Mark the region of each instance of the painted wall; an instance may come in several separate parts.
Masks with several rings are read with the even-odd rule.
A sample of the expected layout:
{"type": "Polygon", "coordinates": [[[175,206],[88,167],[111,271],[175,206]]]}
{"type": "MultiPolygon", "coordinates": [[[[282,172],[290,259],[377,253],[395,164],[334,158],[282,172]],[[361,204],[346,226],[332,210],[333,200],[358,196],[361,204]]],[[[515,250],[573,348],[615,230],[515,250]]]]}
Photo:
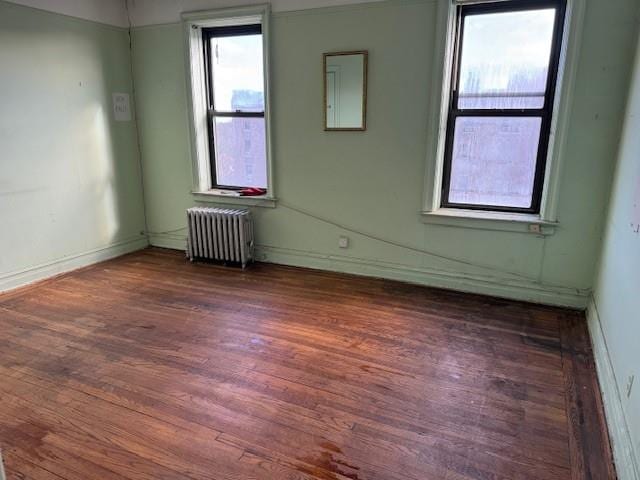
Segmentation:
{"type": "MultiPolygon", "coordinates": [[[[429,104],[432,74],[437,2],[411,0],[273,14],[272,27],[272,85],[273,143],[277,209],[255,208],[260,259],[269,261],[374,275],[534,301],[584,306],[593,282],[595,258],[599,255],[604,214],[613,168],[611,154],[617,146],[634,45],[635,19],[639,6],[635,0],[618,0],[614,9],[606,1],[588,1],[562,180],[559,210],[560,225],[553,236],[544,237],[528,234],[422,224],[420,217],[426,159],[429,104]],[[322,52],[369,49],[368,130],[363,133],[327,133],[322,130],[322,52]],[[342,226],[435,254],[429,255],[368,238],[290,209],[291,205],[342,226]],[[352,239],[349,249],[338,249],[337,238],[344,233],[352,239]]],[[[176,248],[184,248],[185,209],[195,204],[192,195],[184,53],[181,25],[176,23],[134,29],[134,74],[138,97],[147,214],[152,244],[176,248]]]]}
{"type": "Polygon", "coordinates": [[[592,303],[588,312],[589,321],[608,418],[612,435],[620,480],[640,478],[639,460],[640,456],[640,243],[640,135],[640,45],[639,41],[633,78],[618,157],[618,164],[613,186],[602,256],[592,303]]]}
{"type": "MultiPolygon", "coordinates": [[[[134,26],[155,25],[179,22],[181,13],[186,12],[211,9],[261,4],[270,4],[273,11],[277,12],[286,11],[292,11],[353,4],[374,2],[383,0],[261,0],[138,0],[126,0],[130,12],[131,22],[134,26]]],[[[35,0],[21,0],[25,1],[37,1],[35,0]]]]}
{"type": "Polygon", "coordinates": [[[133,122],[113,122],[111,92],[131,92],[129,38],[126,30],[0,1],[0,88],[2,103],[0,116],[0,290],[144,245],[144,217],[136,130],[133,122]]]}
{"type": "Polygon", "coordinates": [[[13,3],[61,14],[96,22],[122,27],[128,27],[129,25],[125,0],[9,0],[13,3]]]}

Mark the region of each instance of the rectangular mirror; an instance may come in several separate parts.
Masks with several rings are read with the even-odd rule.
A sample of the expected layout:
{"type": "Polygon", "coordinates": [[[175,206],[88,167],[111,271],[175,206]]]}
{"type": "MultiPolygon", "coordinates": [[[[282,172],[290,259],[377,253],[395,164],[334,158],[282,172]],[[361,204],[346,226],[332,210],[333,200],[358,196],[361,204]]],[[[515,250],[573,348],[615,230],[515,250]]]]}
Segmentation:
{"type": "Polygon", "coordinates": [[[364,131],[366,127],[367,68],[368,62],[368,51],[354,51],[346,52],[324,53],[323,58],[324,84],[324,126],[326,131],[364,131]]]}

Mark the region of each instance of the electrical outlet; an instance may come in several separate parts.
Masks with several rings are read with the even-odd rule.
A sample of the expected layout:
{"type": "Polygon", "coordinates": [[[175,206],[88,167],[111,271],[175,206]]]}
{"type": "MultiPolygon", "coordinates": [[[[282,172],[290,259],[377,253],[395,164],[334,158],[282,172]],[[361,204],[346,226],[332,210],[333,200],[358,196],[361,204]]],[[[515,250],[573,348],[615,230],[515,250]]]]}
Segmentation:
{"type": "Polygon", "coordinates": [[[632,392],[634,381],[635,376],[633,375],[632,375],[628,377],[628,379],[626,387],[626,394],[627,398],[630,398],[632,392]]]}
{"type": "Polygon", "coordinates": [[[530,233],[541,234],[542,232],[542,228],[540,224],[530,224],[529,227],[529,231],[530,233]]]}
{"type": "Polygon", "coordinates": [[[345,249],[349,247],[349,238],[345,236],[340,236],[338,240],[338,246],[341,248],[345,249]]]}

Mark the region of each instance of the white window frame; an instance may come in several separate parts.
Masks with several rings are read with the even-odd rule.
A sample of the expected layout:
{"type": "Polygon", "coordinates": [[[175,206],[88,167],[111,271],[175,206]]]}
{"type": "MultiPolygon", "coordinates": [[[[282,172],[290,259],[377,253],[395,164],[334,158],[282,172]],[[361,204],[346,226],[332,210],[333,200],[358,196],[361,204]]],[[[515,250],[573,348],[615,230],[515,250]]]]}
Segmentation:
{"type": "Polygon", "coordinates": [[[564,158],[577,68],[585,7],[585,0],[567,0],[567,4],[554,104],[540,214],[512,213],[445,208],[441,207],[441,188],[443,177],[444,154],[452,69],[456,27],[457,6],[467,4],[488,3],[502,0],[438,0],[435,56],[434,60],[428,138],[428,154],[425,175],[422,220],[426,223],[484,229],[526,232],[545,235],[554,233],[558,220],[557,216],[560,180],[564,158]]]}
{"type": "Polygon", "coordinates": [[[185,53],[187,74],[188,98],[193,184],[192,193],[198,201],[209,201],[217,203],[229,203],[271,207],[275,206],[275,195],[273,177],[269,78],[270,74],[269,62],[270,52],[270,6],[266,4],[252,6],[183,13],[182,18],[185,41],[185,53]],[[266,155],[267,167],[267,195],[255,197],[238,197],[229,192],[213,188],[212,182],[210,152],[207,123],[207,96],[205,76],[205,64],[202,32],[202,28],[254,24],[262,24],[265,113],[266,155]]]}

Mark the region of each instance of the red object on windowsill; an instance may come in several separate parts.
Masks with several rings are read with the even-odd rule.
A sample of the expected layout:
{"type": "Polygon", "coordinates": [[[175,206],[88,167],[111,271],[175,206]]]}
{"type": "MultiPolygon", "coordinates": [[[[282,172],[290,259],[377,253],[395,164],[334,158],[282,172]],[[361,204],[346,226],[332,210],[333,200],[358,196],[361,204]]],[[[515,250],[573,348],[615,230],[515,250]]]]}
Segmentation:
{"type": "Polygon", "coordinates": [[[264,188],[252,187],[248,187],[250,188],[245,188],[241,190],[240,191],[240,195],[243,196],[261,196],[266,194],[267,190],[264,188]]]}

